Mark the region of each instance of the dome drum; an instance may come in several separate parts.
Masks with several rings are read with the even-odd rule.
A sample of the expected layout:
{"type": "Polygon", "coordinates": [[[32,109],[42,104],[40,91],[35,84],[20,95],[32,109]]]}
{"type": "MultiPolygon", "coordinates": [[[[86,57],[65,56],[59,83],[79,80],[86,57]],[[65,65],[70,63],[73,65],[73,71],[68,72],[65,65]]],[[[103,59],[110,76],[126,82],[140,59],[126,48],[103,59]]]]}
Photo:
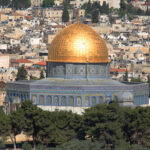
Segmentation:
{"type": "Polygon", "coordinates": [[[51,62],[47,62],[47,77],[54,78],[54,77],[61,78],[71,78],[69,79],[76,78],[109,78],[109,63],[77,63],[67,63],[51,62]]]}

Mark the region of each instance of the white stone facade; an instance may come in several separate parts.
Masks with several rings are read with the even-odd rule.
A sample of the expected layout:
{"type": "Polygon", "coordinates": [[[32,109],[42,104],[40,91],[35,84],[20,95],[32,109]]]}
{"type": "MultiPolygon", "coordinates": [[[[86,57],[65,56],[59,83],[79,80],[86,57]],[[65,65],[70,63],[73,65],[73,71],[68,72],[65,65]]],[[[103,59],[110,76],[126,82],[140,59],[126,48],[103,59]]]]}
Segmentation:
{"type": "Polygon", "coordinates": [[[31,0],[31,7],[37,7],[42,6],[43,2],[43,0],[31,0]]]}
{"type": "MultiPolygon", "coordinates": [[[[113,7],[114,8],[119,9],[120,7],[120,0],[91,0],[91,3],[95,2],[99,2],[101,6],[103,3],[103,2],[107,2],[105,3],[109,4],[109,8],[113,7]]],[[[76,7],[81,7],[83,4],[88,2],[90,0],[74,0],[76,1],[71,1],[71,5],[72,4],[76,7]]]]}
{"type": "Polygon", "coordinates": [[[84,113],[85,109],[90,108],[88,107],[73,107],[69,106],[71,107],[67,106],[45,106],[39,105],[37,106],[43,110],[50,111],[72,111],[74,113],[82,115],[80,114],[84,113]]]}

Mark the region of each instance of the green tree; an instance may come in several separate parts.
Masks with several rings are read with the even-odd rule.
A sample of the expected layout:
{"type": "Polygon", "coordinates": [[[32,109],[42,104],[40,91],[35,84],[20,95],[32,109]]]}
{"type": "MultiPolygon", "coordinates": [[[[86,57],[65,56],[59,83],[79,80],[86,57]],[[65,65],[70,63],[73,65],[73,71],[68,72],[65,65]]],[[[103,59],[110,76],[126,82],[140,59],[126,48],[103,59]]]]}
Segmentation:
{"type": "Polygon", "coordinates": [[[68,22],[69,20],[69,13],[67,7],[68,6],[64,6],[62,17],[62,22],[68,22]]]}
{"type": "Polygon", "coordinates": [[[75,138],[83,139],[83,135],[85,138],[85,134],[81,128],[82,128],[81,121],[81,117],[80,116],[76,114],[72,114],[71,112],[59,111],[61,112],[54,112],[42,111],[44,112],[40,113],[39,119],[37,120],[36,125],[41,129],[39,133],[38,134],[38,138],[39,142],[45,145],[51,145],[55,146],[60,145],[69,141],[75,138]]]}
{"type": "Polygon", "coordinates": [[[18,72],[16,77],[16,81],[21,80],[26,80],[27,78],[27,71],[24,66],[23,64],[22,66],[18,68],[18,72]]]}
{"type": "Polygon", "coordinates": [[[82,150],[101,150],[101,145],[96,141],[94,142],[93,140],[93,142],[90,140],[78,141],[80,140],[74,139],[66,143],[61,146],[61,150],[81,150],[82,147],[82,150]]]}
{"type": "Polygon", "coordinates": [[[71,124],[72,120],[72,115],[74,115],[70,112],[67,112],[62,111],[58,112],[44,112],[38,121],[39,126],[46,132],[39,132],[39,136],[41,140],[41,143],[46,145],[50,144],[55,146],[56,145],[60,145],[76,137],[76,133],[71,124]]]}
{"type": "Polygon", "coordinates": [[[90,0],[87,2],[89,3],[87,3],[82,7],[85,7],[85,15],[88,16],[90,14],[92,5],[90,0]]]}
{"type": "Polygon", "coordinates": [[[105,1],[104,1],[102,6],[100,6],[100,13],[105,14],[109,14],[109,5],[105,3],[107,2],[105,1]]]}
{"type": "Polygon", "coordinates": [[[121,9],[119,9],[118,14],[118,15],[120,18],[124,17],[126,13],[125,10],[121,9]]]}
{"type": "Polygon", "coordinates": [[[40,79],[43,79],[44,77],[43,69],[42,71],[41,69],[40,75],[40,79]]]}
{"type": "Polygon", "coordinates": [[[21,108],[24,113],[24,121],[23,130],[28,136],[32,136],[34,148],[35,149],[38,139],[39,141],[38,135],[40,131],[42,128],[39,127],[38,123],[41,118],[40,117],[43,111],[35,105],[33,105],[31,100],[27,100],[23,102],[21,106],[21,108]]]}
{"type": "Polygon", "coordinates": [[[25,150],[32,150],[32,146],[27,142],[26,142],[22,145],[22,149],[25,150]]]}
{"type": "Polygon", "coordinates": [[[52,7],[54,4],[54,0],[43,0],[43,7],[52,7]]]}
{"type": "Polygon", "coordinates": [[[92,23],[98,23],[99,19],[98,21],[99,14],[100,13],[96,10],[92,12],[92,23]]]}
{"type": "Polygon", "coordinates": [[[147,78],[147,82],[149,85],[149,98],[150,96],[150,75],[148,75],[147,78]]]}
{"type": "Polygon", "coordinates": [[[145,14],[146,16],[150,16],[150,11],[148,7],[147,8],[145,14]]]}
{"type": "Polygon", "coordinates": [[[63,6],[66,6],[67,8],[71,7],[70,2],[70,0],[63,0],[63,6]]]}
{"type": "Polygon", "coordinates": [[[16,150],[16,135],[20,134],[22,132],[22,128],[24,123],[24,114],[22,110],[23,109],[17,108],[19,109],[15,111],[10,114],[10,123],[11,129],[10,134],[10,138],[14,146],[14,150],[16,150]]]}
{"type": "Polygon", "coordinates": [[[29,8],[31,5],[31,1],[29,0],[12,0],[12,7],[16,9],[29,8]]]}
{"type": "Polygon", "coordinates": [[[0,111],[0,133],[1,141],[4,143],[7,136],[10,135],[10,131],[11,127],[10,126],[9,117],[3,112],[3,108],[1,106],[0,111]]]}
{"type": "Polygon", "coordinates": [[[73,126],[73,128],[76,133],[76,138],[80,140],[85,140],[85,136],[86,136],[84,123],[83,119],[83,115],[73,114],[72,115],[72,120],[70,124],[72,128],[73,126]]]}
{"type": "Polygon", "coordinates": [[[34,76],[33,77],[31,73],[30,78],[30,80],[38,80],[38,78],[34,76]]]}
{"type": "Polygon", "coordinates": [[[127,112],[123,115],[125,116],[123,128],[124,134],[127,140],[132,144],[136,144],[147,147],[150,147],[150,142],[149,144],[150,138],[150,130],[149,125],[150,127],[150,121],[149,117],[150,113],[150,107],[137,107],[134,109],[129,110],[131,111],[125,111],[127,112]]]}
{"type": "Polygon", "coordinates": [[[10,0],[0,0],[0,6],[9,6],[10,4],[10,0]]]}
{"type": "Polygon", "coordinates": [[[133,78],[132,77],[131,82],[142,82],[140,78],[133,78]]]}
{"type": "Polygon", "coordinates": [[[128,73],[127,68],[125,74],[123,77],[123,81],[126,81],[127,83],[128,79],[128,73]]]}
{"type": "Polygon", "coordinates": [[[146,13],[144,11],[139,8],[134,7],[131,2],[133,1],[130,0],[121,0],[120,4],[120,8],[118,12],[119,17],[121,18],[125,16],[126,14],[130,20],[134,18],[132,17],[135,15],[143,15],[146,13]]]}
{"type": "Polygon", "coordinates": [[[115,148],[115,146],[119,145],[123,137],[123,132],[122,134],[121,126],[119,118],[120,111],[119,107],[117,103],[112,103],[109,105],[98,105],[95,107],[90,108],[85,110],[84,119],[84,123],[86,128],[86,132],[90,139],[91,138],[93,140],[98,140],[101,144],[103,149],[105,147],[111,148],[115,148]]]}

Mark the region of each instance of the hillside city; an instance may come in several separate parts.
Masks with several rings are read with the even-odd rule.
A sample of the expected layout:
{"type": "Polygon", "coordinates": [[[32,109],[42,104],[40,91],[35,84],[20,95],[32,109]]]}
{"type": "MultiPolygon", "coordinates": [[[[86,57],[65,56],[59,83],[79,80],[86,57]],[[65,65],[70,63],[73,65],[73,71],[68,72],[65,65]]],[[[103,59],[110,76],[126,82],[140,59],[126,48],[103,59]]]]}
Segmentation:
{"type": "MultiPolygon", "coordinates": [[[[0,0],[0,106],[5,105],[6,93],[6,84],[11,81],[16,81],[18,76],[19,69],[23,66],[27,73],[27,80],[37,80],[46,78],[46,62],[48,58],[48,50],[55,35],[67,26],[79,21],[90,26],[93,29],[105,40],[109,53],[111,79],[119,81],[138,82],[150,83],[150,0],[64,0],[22,0],[22,2],[19,0],[0,0]]],[[[150,98],[148,105],[150,105],[150,98]]]]}

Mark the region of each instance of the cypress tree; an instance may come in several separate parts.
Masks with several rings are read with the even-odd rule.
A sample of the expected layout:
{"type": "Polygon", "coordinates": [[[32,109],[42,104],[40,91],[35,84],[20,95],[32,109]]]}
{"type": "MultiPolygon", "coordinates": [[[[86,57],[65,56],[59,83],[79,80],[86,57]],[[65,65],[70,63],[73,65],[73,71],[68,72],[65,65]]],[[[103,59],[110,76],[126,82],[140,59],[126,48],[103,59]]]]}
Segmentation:
{"type": "Polygon", "coordinates": [[[40,79],[43,79],[44,77],[43,69],[40,73],[40,79]]]}
{"type": "Polygon", "coordinates": [[[10,0],[0,0],[0,6],[9,6],[10,4],[10,0]]]}
{"type": "Polygon", "coordinates": [[[43,7],[52,7],[54,4],[54,0],[43,0],[43,7]]]}
{"type": "Polygon", "coordinates": [[[29,8],[31,5],[31,0],[12,0],[12,7],[17,8],[15,9],[29,8]]]}
{"type": "Polygon", "coordinates": [[[128,73],[127,68],[125,74],[123,77],[123,81],[128,81],[128,73]]]}
{"type": "Polygon", "coordinates": [[[21,80],[27,80],[27,71],[24,66],[23,64],[22,66],[18,68],[18,73],[17,74],[16,81],[21,80]]]}
{"type": "Polygon", "coordinates": [[[92,12],[92,23],[98,23],[99,19],[98,21],[98,11],[96,10],[92,12]]]}
{"type": "Polygon", "coordinates": [[[145,13],[146,16],[150,16],[150,12],[147,6],[147,9],[145,13]]]}
{"type": "Polygon", "coordinates": [[[62,22],[68,22],[69,20],[69,13],[67,7],[68,6],[64,6],[62,17],[62,22]]]}

